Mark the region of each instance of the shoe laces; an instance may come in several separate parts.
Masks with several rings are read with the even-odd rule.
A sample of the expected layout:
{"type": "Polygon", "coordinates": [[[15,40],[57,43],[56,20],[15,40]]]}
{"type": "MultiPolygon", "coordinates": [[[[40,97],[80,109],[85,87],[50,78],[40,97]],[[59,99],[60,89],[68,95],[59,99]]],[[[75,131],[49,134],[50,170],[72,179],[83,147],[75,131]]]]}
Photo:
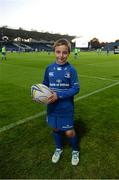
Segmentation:
{"type": "Polygon", "coordinates": [[[61,151],[60,149],[56,149],[55,154],[55,156],[59,156],[61,151]]]}
{"type": "Polygon", "coordinates": [[[72,154],[73,158],[76,159],[77,159],[77,158],[79,154],[79,152],[77,151],[73,151],[72,154]]]}

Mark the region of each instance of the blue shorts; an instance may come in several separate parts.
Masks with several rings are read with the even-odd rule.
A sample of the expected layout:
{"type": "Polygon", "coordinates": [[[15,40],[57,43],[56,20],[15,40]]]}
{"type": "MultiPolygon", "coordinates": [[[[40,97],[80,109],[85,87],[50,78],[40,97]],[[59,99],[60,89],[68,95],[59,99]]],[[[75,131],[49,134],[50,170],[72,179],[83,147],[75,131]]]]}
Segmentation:
{"type": "Polygon", "coordinates": [[[52,115],[48,115],[47,118],[47,120],[46,120],[49,126],[53,128],[60,129],[58,130],[66,131],[72,129],[74,126],[74,118],[71,114],[71,116],[66,116],[52,115]]]}

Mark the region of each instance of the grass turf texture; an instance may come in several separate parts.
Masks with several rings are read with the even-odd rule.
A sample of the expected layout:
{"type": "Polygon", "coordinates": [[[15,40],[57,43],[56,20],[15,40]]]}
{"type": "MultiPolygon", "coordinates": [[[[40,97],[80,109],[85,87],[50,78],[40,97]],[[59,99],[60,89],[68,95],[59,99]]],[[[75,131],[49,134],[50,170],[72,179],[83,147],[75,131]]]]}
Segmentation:
{"type": "MultiPolygon", "coordinates": [[[[64,145],[64,150],[60,162],[55,165],[51,163],[51,158],[55,147],[52,138],[51,130],[47,125],[45,121],[46,116],[44,115],[33,119],[25,123],[0,133],[0,178],[3,179],[47,179],[61,179],[96,178],[119,178],[119,100],[119,86],[118,84],[114,86],[86,97],[84,96],[87,94],[106,87],[119,81],[119,55],[109,54],[108,56],[104,53],[99,55],[94,52],[82,52],[76,61],[71,53],[69,60],[76,68],[79,76],[81,87],[80,94],[76,95],[75,100],[79,97],[85,97],[75,102],[75,128],[79,137],[80,147],[80,164],[76,167],[72,167],[71,162],[71,149],[65,136],[63,141],[64,145]]],[[[15,53],[7,53],[7,61],[3,61],[0,64],[0,129],[10,124],[34,115],[46,110],[46,106],[32,102],[30,94],[30,89],[31,85],[42,82],[44,71],[47,65],[54,61],[54,54],[48,55],[45,53],[23,53],[19,54],[15,53]]]]}

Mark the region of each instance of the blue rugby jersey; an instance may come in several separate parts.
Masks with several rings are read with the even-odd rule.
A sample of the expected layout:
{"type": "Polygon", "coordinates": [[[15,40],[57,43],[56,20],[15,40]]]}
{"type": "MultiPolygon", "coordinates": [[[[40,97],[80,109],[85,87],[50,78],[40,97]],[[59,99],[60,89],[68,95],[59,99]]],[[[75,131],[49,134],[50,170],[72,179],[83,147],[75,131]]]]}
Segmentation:
{"type": "Polygon", "coordinates": [[[74,95],[78,93],[80,88],[78,78],[77,73],[73,66],[67,62],[66,64],[62,65],[60,65],[56,63],[54,63],[48,66],[46,69],[44,76],[43,84],[44,84],[57,93],[58,99],[56,102],[49,104],[47,110],[48,114],[53,115],[72,115],[74,112],[74,105],[73,98],[74,100],[74,95]]]}

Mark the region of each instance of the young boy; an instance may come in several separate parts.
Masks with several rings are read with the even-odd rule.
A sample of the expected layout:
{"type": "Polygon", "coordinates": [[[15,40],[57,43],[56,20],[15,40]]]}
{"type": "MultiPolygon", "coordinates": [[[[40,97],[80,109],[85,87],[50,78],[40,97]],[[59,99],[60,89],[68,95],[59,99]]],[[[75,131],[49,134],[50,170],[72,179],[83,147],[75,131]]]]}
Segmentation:
{"type": "Polygon", "coordinates": [[[52,162],[56,164],[59,160],[62,152],[63,152],[62,141],[61,132],[62,134],[62,130],[68,138],[72,148],[72,159],[71,161],[72,165],[78,165],[79,161],[79,153],[77,137],[74,128],[74,95],[78,93],[79,91],[79,85],[77,73],[73,66],[68,63],[67,59],[69,55],[71,50],[71,46],[69,42],[65,39],[61,39],[57,41],[56,41],[54,45],[56,60],[57,61],[47,67],[45,73],[43,83],[47,86],[52,90],[52,94],[49,98],[47,109],[47,121],[49,126],[53,128],[53,134],[55,142],[56,148],[56,149],[52,157],[52,162]]]}

